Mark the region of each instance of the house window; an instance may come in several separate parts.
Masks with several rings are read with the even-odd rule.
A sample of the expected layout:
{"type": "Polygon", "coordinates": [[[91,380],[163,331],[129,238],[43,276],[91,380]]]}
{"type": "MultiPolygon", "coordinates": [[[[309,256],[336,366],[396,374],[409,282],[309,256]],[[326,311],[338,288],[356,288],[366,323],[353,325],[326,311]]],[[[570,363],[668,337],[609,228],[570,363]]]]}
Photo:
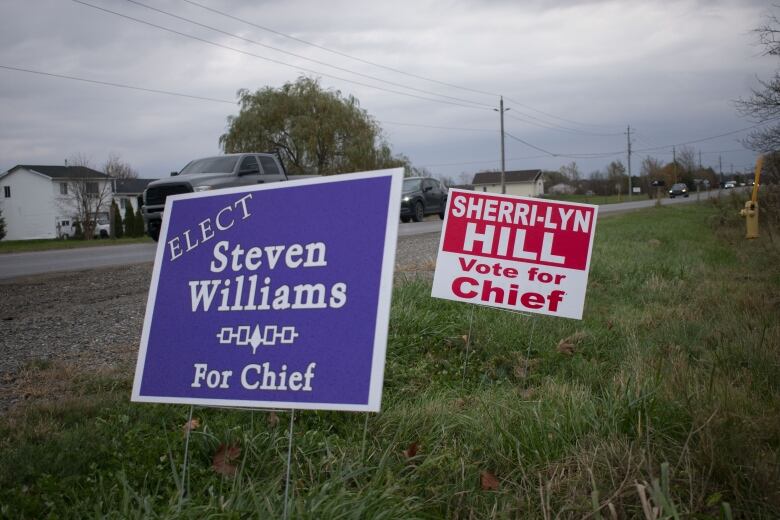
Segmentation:
{"type": "Polygon", "coordinates": [[[67,183],[60,183],[60,194],[63,195],[68,195],[68,187],[67,183]]]}
{"type": "Polygon", "coordinates": [[[87,195],[98,195],[98,183],[96,182],[87,182],[85,186],[87,195]]]}
{"type": "Polygon", "coordinates": [[[6,198],[10,198],[11,196],[11,190],[10,186],[4,186],[4,197],[6,198]]]}

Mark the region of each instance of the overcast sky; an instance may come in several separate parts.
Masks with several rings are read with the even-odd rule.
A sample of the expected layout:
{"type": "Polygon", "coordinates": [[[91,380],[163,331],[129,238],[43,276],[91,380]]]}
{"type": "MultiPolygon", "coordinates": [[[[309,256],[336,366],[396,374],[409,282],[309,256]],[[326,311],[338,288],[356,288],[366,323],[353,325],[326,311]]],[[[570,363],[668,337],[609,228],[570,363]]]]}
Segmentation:
{"type": "MultiPolygon", "coordinates": [[[[0,172],[19,164],[61,164],[75,154],[86,155],[98,168],[113,151],[139,171],[142,177],[163,177],[197,157],[219,153],[218,138],[226,129],[226,116],[237,113],[236,90],[279,86],[304,74],[319,78],[323,86],[354,95],[383,128],[392,148],[435,174],[454,177],[500,167],[499,94],[505,98],[507,169],[556,168],[575,159],[584,174],[603,168],[613,159],[626,160],[626,125],[632,125],[634,173],[639,171],[641,159],[648,154],[670,162],[672,149],[641,150],[702,139],[751,126],[736,111],[733,103],[774,72],[778,59],[764,56],[753,31],[772,7],[770,2],[739,0],[709,1],[542,1],[405,1],[383,2],[344,0],[197,0],[201,5],[229,14],[233,19],[182,0],[138,0],[152,7],[242,37],[244,41],[124,0],[87,0],[83,2],[160,26],[155,27],[69,0],[0,0],[0,65],[214,99],[210,101],[98,85],[0,68],[0,172]],[[383,68],[305,44],[301,40],[389,68],[383,68]],[[214,45],[162,30],[166,28],[218,44],[214,45]],[[257,25],[297,39],[260,29],[257,25]],[[259,44],[302,56],[296,57],[259,44]]],[[[756,157],[739,143],[743,132],[690,145],[715,169],[722,154],[724,171],[750,169],[756,157]]]]}

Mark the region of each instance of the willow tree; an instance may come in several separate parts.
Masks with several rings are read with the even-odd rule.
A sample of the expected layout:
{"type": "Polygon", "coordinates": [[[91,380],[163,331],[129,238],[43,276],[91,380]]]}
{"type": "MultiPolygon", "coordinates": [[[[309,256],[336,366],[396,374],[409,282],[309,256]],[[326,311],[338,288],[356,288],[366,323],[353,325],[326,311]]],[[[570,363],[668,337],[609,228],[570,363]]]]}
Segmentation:
{"type": "Polygon", "coordinates": [[[278,89],[267,87],[256,91],[240,90],[238,94],[240,111],[238,115],[228,117],[228,130],[218,140],[225,153],[279,151],[289,173],[326,175],[399,166],[405,166],[404,158],[394,156],[377,123],[359,104],[354,96],[343,97],[339,91],[323,89],[317,80],[301,76],[295,83],[287,83],[278,89]]]}

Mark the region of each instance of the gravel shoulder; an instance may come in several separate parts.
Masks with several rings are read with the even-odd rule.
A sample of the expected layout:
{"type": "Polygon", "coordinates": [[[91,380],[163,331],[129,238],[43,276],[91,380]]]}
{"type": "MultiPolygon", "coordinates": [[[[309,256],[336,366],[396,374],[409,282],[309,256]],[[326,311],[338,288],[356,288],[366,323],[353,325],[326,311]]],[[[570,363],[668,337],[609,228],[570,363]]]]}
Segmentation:
{"type": "MultiPolygon", "coordinates": [[[[94,372],[119,369],[130,377],[136,360],[152,269],[152,263],[23,277],[0,282],[0,413],[30,398],[22,392],[25,368],[36,363],[55,364],[74,368],[79,371],[94,372]]],[[[432,276],[439,239],[438,233],[399,238],[396,254],[396,283],[419,277],[428,278],[432,276]]]]}

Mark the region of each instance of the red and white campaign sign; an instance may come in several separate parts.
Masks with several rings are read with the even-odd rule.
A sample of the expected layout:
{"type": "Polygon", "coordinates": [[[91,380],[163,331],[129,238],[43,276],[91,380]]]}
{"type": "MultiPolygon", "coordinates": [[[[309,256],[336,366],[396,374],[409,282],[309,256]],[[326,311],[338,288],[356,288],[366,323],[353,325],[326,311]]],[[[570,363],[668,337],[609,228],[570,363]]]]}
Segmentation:
{"type": "Polygon", "coordinates": [[[470,191],[451,188],[439,249],[431,296],[519,311],[578,319],[582,317],[598,207],[591,205],[470,191]]]}

